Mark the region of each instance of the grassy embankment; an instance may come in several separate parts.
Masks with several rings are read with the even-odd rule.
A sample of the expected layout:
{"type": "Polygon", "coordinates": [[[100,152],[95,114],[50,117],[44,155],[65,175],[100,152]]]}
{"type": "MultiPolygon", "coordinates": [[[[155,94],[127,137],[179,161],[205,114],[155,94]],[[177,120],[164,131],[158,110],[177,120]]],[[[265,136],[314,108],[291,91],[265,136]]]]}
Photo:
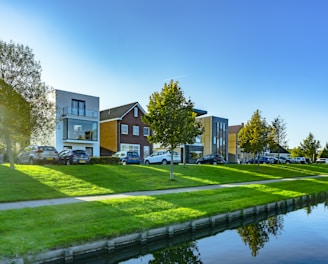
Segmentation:
{"type": "MultiPolygon", "coordinates": [[[[296,180],[262,185],[258,184],[200,192],[161,195],[150,197],[137,197],[75,204],[4,211],[0,211],[0,256],[7,257],[29,253],[34,253],[120,235],[212,215],[299,196],[328,190],[328,178],[296,180]]],[[[15,171],[11,171],[7,165],[0,165],[0,202],[53,198],[62,197],[116,193],[140,190],[156,190],[161,189],[216,184],[296,177],[309,175],[328,174],[328,166],[322,165],[296,165],[262,165],[259,172],[256,165],[194,166],[175,166],[175,181],[169,180],[169,166],[109,166],[103,165],[81,166],[17,166],[15,171]]]]}

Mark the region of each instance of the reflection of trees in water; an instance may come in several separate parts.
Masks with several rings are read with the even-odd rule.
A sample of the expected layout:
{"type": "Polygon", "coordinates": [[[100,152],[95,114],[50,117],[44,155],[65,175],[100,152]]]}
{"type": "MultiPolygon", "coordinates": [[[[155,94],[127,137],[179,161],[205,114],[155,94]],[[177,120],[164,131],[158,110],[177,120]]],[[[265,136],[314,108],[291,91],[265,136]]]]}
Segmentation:
{"type": "MultiPolygon", "coordinates": [[[[317,208],[319,205],[314,199],[312,202],[313,204],[309,206],[307,206],[304,208],[306,212],[308,215],[312,213],[313,209],[317,208]]],[[[323,202],[323,205],[325,209],[328,209],[328,201],[324,201],[326,202],[323,202]]]]}
{"type": "Polygon", "coordinates": [[[201,264],[202,262],[200,258],[200,253],[196,242],[188,242],[190,243],[185,243],[178,246],[155,252],[153,255],[154,259],[149,261],[149,264],[154,264],[165,263],[172,264],[170,263],[189,264],[201,264]]]}
{"type": "Polygon", "coordinates": [[[241,227],[236,230],[241,237],[243,242],[248,245],[251,250],[252,256],[257,256],[259,250],[264,247],[264,244],[269,241],[270,235],[277,236],[282,232],[280,232],[283,228],[283,215],[278,215],[257,223],[248,225],[244,227],[241,227]]]}

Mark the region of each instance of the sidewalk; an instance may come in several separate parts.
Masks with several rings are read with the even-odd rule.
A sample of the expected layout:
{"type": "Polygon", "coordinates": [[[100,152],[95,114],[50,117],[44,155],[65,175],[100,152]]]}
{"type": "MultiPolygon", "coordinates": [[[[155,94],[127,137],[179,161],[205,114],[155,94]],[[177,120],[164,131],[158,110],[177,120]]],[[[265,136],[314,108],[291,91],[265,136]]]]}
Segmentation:
{"type": "Polygon", "coordinates": [[[66,204],[71,204],[75,203],[96,201],[121,198],[120,199],[129,197],[138,196],[152,196],[166,194],[198,191],[218,189],[221,188],[228,188],[235,187],[252,184],[265,184],[277,182],[288,181],[292,181],[304,179],[309,178],[313,178],[328,177],[328,175],[317,175],[313,176],[310,176],[293,178],[289,178],[257,181],[226,184],[211,185],[192,187],[181,188],[160,190],[150,191],[143,191],[113,194],[93,196],[72,197],[41,200],[24,201],[0,203],[0,211],[8,210],[13,209],[32,208],[36,207],[66,204]]]}

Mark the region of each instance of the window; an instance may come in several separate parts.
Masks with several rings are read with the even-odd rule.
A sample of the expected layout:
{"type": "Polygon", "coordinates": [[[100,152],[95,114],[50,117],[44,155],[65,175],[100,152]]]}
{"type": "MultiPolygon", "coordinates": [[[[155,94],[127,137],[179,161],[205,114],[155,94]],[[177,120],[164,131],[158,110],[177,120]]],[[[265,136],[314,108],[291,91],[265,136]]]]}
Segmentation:
{"type": "Polygon", "coordinates": [[[143,132],[144,136],[149,136],[150,135],[150,131],[149,127],[144,127],[144,134],[143,132]]]}
{"type": "Polygon", "coordinates": [[[71,103],[72,110],[72,114],[74,115],[85,116],[86,110],[86,105],[85,101],[72,99],[72,105],[71,103]]]}
{"type": "Polygon", "coordinates": [[[83,120],[73,119],[64,119],[63,139],[80,140],[97,141],[98,135],[98,123],[96,122],[83,120]]]}
{"type": "Polygon", "coordinates": [[[121,151],[134,151],[138,152],[139,156],[140,154],[140,145],[136,144],[121,144],[120,147],[121,151]]]}
{"type": "Polygon", "coordinates": [[[89,156],[92,157],[93,155],[93,147],[86,147],[86,151],[89,156]]]}
{"type": "Polygon", "coordinates": [[[134,110],[134,117],[138,117],[138,107],[135,107],[134,110]]]}
{"type": "Polygon", "coordinates": [[[122,124],[121,127],[121,134],[126,134],[127,136],[128,132],[128,125],[124,124],[122,124]]]}
{"type": "Polygon", "coordinates": [[[133,135],[135,136],[139,136],[139,126],[133,126],[133,135]]]}
{"type": "Polygon", "coordinates": [[[148,146],[144,146],[143,157],[148,157],[150,154],[150,147],[148,146]]]}

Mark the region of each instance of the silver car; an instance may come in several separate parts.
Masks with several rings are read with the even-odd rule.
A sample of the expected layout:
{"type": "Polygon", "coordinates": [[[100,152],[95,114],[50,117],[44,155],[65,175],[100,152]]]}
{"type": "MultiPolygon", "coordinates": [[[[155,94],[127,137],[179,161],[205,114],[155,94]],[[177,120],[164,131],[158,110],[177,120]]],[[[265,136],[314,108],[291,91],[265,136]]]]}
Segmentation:
{"type": "MultiPolygon", "coordinates": [[[[170,151],[166,150],[160,150],[155,152],[149,156],[145,158],[144,163],[148,165],[149,164],[161,164],[165,165],[170,163],[171,159],[171,155],[170,151]]],[[[173,163],[176,164],[180,163],[181,162],[181,158],[179,153],[175,151],[173,153],[173,163]]]]}
{"type": "Polygon", "coordinates": [[[18,155],[17,159],[17,163],[24,164],[35,164],[54,163],[58,163],[58,153],[55,147],[51,146],[46,146],[30,145],[22,150],[18,155]]]}

